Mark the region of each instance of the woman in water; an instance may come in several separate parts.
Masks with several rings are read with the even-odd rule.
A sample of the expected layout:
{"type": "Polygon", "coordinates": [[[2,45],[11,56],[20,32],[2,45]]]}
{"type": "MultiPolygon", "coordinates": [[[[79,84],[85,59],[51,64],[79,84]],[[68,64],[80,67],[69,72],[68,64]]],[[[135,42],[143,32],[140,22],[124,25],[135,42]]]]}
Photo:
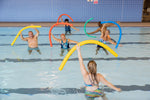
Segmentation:
{"type": "MultiPolygon", "coordinates": [[[[93,34],[99,32],[101,32],[100,40],[99,41],[105,44],[107,41],[111,43],[112,44],[116,45],[117,43],[115,40],[110,37],[110,31],[106,28],[112,26],[113,24],[114,23],[109,23],[101,24],[101,22],[98,22],[98,25],[100,27],[96,30],[92,32],[88,33],[89,34],[93,34]]],[[[106,49],[98,45],[97,44],[96,55],[97,55],[99,50],[100,50],[101,47],[105,52],[108,56],[108,53],[106,49]]],[[[122,46],[120,43],[119,46],[122,46]]],[[[117,23],[119,23],[118,21],[117,23]]]]}
{"type": "Polygon", "coordinates": [[[111,88],[119,92],[121,91],[121,89],[116,87],[105,79],[100,73],[97,73],[97,66],[96,62],[92,60],[93,61],[89,61],[87,65],[88,71],[86,69],[84,65],[82,56],[81,55],[80,46],[77,46],[78,55],[80,66],[81,71],[85,85],[85,96],[87,100],[93,100],[97,97],[101,97],[105,100],[107,100],[107,99],[99,87],[99,83],[101,82],[111,88]]]}
{"type": "Polygon", "coordinates": [[[53,36],[55,35],[52,34],[53,39],[56,41],[60,43],[61,47],[61,52],[60,56],[63,56],[64,51],[67,50],[69,53],[70,49],[69,43],[76,43],[77,45],[78,42],[68,39],[66,39],[65,34],[62,34],[60,35],[61,39],[59,39],[53,36]]]}

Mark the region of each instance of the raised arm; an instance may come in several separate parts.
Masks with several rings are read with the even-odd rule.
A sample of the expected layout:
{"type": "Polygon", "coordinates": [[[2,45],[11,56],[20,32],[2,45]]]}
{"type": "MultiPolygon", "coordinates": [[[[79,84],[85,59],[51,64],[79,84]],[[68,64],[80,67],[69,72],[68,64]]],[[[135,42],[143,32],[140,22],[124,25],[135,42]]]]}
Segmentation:
{"type": "MultiPolygon", "coordinates": [[[[117,43],[110,39],[108,40],[111,44],[116,45],[117,43]]],[[[120,47],[122,47],[122,44],[117,45],[120,47]]]]}
{"type": "Polygon", "coordinates": [[[68,39],[68,42],[71,43],[76,43],[77,44],[79,42],[68,39]]]}
{"type": "Polygon", "coordinates": [[[51,34],[53,39],[58,42],[60,43],[61,41],[62,40],[57,38],[52,34],[51,34]]]}
{"type": "Polygon", "coordinates": [[[104,84],[113,89],[117,91],[121,91],[121,89],[116,87],[105,79],[101,74],[100,76],[100,81],[104,84]]]}
{"type": "Polygon", "coordinates": [[[33,28],[36,32],[35,37],[38,37],[39,35],[39,30],[37,28],[33,28]]]}
{"type": "Polygon", "coordinates": [[[77,47],[78,57],[80,65],[80,69],[83,76],[83,77],[87,77],[86,76],[88,73],[84,65],[82,55],[81,57],[81,53],[80,46],[79,45],[75,46],[77,47]]]}
{"type": "Polygon", "coordinates": [[[21,40],[26,41],[28,41],[28,39],[23,37],[22,33],[20,33],[21,40]]]}
{"type": "Polygon", "coordinates": [[[61,22],[63,22],[62,16],[61,18],[61,22]]]}
{"type": "Polygon", "coordinates": [[[98,29],[92,32],[86,34],[92,34],[96,33],[100,31],[100,28],[98,28],[98,29]]]}
{"type": "MultiPolygon", "coordinates": [[[[112,23],[106,23],[105,22],[104,27],[109,27],[115,25],[112,23]]],[[[115,22],[118,24],[120,24],[120,21],[115,22]]]]}

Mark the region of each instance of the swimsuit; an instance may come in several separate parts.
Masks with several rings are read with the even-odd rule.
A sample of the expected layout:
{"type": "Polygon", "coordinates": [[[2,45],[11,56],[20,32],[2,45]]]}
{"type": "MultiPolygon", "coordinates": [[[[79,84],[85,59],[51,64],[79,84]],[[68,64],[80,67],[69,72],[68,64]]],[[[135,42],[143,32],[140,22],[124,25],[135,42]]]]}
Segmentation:
{"type": "Polygon", "coordinates": [[[71,29],[69,25],[67,25],[69,26],[65,25],[65,30],[66,32],[71,31],[71,29]]]}
{"type": "MultiPolygon", "coordinates": [[[[105,43],[107,42],[102,39],[99,40],[99,41],[105,44],[107,44],[105,43]]],[[[104,48],[102,46],[98,45],[96,46],[99,48],[104,48]]]]}
{"type": "MultiPolygon", "coordinates": [[[[91,91],[85,90],[85,96],[88,98],[92,98],[99,97],[103,95],[103,93],[100,88],[95,89],[97,90],[91,91]]],[[[84,83],[86,87],[91,87],[95,85],[94,82],[93,83],[91,79],[89,75],[89,79],[92,84],[88,84],[84,83]]]]}
{"type": "Polygon", "coordinates": [[[69,49],[69,47],[70,49],[69,44],[67,39],[65,43],[63,43],[63,40],[61,40],[61,49],[69,49]]]}
{"type": "Polygon", "coordinates": [[[32,48],[28,47],[28,51],[31,50],[37,50],[35,51],[40,50],[38,47],[32,48]]]}
{"type": "Polygon", "coordinates": [[[71,27],[68,25],[69,26],[65,25],[65,33],[66,35],[68,31],[69,33],[70,35],[71,33],[71,27]]]}

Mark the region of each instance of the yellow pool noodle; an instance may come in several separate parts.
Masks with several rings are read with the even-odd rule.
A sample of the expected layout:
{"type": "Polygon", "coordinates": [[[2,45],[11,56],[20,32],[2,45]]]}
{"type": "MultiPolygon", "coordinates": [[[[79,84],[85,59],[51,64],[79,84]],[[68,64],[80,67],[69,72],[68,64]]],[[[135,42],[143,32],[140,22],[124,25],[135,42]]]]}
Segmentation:
{"type": "Polygon", "coordinates": [[[15,38],[11,44],[12,47],[13,45],[22,31],[28,28],[32,28],[36,27],[37,28],[41,28],[41,26],[27,26],[23,28],[22,28],[18,33],[15,38]]]}
{"type": "MultiPolygon", "coordinates": [[[[118,57],[118,54],[115,52],[109,47],[107,45],[100,42],[96,40],[86,40],[84,41],[83,41],[77,44],[78,45],[83,46],[81,45],[90,44],[96,44],[101,46],[108,50],[110,53],[116,57],[118,57]]],[[[61,64],[59,68],[60,72],[64,67],[64,66],[69,58],[76,49],[76,46],[74,46],[67,54],[61,64]]]]}

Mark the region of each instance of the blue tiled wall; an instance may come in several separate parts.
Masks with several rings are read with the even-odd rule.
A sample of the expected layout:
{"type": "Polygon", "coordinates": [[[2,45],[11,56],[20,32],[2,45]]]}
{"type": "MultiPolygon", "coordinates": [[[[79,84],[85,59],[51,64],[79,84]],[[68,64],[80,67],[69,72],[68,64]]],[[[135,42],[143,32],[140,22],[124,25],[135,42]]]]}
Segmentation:
{"type": "Polygon", "coordinates": [[[94,18],[93,22],[98,21],[110,20],[113,21],[130,22],[141,22],[142,16],[143,0],[99,0],[99,2],[98,4],[94,4],[91,2],[87,2],[87,0],[0,0],[0,22],[48,22],[55,22],[57,19],[59,15],[64,13],[68,14],[77,22],[84,22],[88,19],[92,17],[94,18]]]}

